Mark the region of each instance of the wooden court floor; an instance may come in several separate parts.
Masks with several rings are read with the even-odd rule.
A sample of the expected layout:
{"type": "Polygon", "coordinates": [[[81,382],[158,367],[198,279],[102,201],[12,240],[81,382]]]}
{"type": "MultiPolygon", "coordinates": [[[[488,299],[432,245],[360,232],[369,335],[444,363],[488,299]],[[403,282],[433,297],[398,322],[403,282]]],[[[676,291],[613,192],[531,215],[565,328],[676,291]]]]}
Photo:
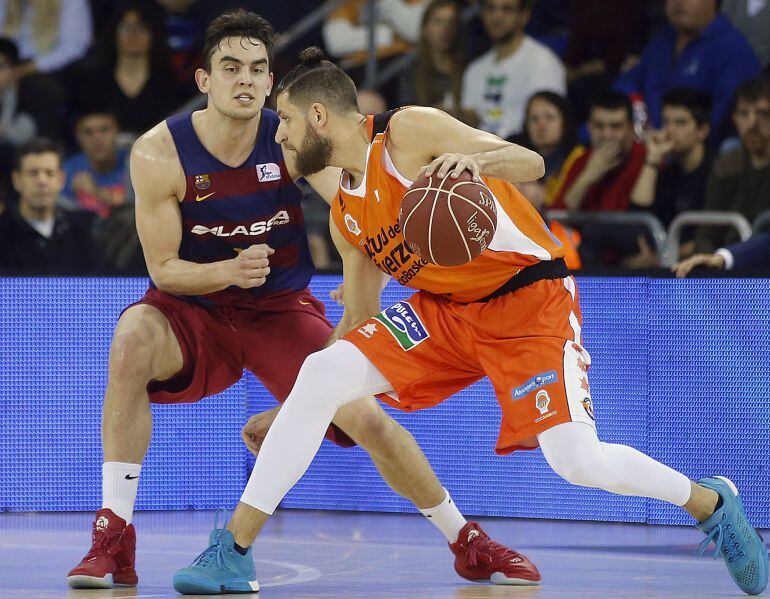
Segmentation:
{"type": "MultiPolygon", "coordinates": [[[[693,528],[533,520],[481,519],[482,525],[493,538],[517,548],[534,560],[544,578],[541,588],[516,588],[467,583],[453,572],[452,557],[441,535],[420,516],[408,515],[300,511],[278,511],[255,545],[255,562],[262,589],[259,594],[240,596],[255,599],[308,599],[312,598],[357,599],[545,599],[550,598],[687,599],[745,597],[733,584],[721,562],[693,556],[701,534],[693,528]]],[[[161,599],[177,596],[170,585],[174,571],[188,564],[205,546],[208,533],[214,522],[213,512],[140,512],[135,516],[138,538],[138,588],[106,591],[77,591],[66,588],[66,572],[80,560],[89,543],[91,515],[86,513],[0,514],[0,597],[16,599],[100,599],[113,598],[161,599]]]]}

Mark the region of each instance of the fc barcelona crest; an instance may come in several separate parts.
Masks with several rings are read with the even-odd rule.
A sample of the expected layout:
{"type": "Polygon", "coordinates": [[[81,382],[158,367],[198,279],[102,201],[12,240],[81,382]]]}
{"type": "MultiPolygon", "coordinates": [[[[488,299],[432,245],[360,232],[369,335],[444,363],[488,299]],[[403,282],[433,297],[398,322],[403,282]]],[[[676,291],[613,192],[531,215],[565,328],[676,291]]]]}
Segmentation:
{"type": "Polygon", "coordinates": [[[209,188],[211,184],[209,174],[203,174],[201,175],[195,175],[194,182],[195,188],[199,190],[205,190],[209,188]]]}

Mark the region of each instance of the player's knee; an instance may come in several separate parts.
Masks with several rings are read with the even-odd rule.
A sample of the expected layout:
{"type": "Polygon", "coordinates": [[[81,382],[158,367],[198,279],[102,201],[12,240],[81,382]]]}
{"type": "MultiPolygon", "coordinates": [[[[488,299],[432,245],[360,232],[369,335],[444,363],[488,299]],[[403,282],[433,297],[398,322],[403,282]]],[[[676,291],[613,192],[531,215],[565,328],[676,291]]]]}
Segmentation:
{"type": "Polygon", "coordinates": [[[309,409],[315,406],[321,407],[330,402],[335,402],[339,392],[338,388],[339,376],[329,376],[332,371],[329,360],[325,355],[326,349],[307,356],[299,372],[290,397],[292,401],[306,401],[309,409]]]}
{"type": "Polygon", "coordinates": [[[116,332],[111,348],[109,369],[111,382],[134,382],[140,384],[147,384],[153,377],[153,359],[156,351],[152,333],[149,327],[138,326],[124,331],[116,332]]]}
{"type": "Polygon", "coordinates": [[[357,444],[368,450],[379,449],[386,446],[398,424],[377,405],[371,407],[365,404],[364,408],[350,414],[351,418],[347,418],[348,426],[343,426],[343,430],[355,440],[357,444]]]}
{"type": "Polygon", "coordinates": [[[596,488],[601,488],[604,486],[601,481],[603,469],[601,465],[592,460],[586,459],[578,454],[571,456],[562,456],[557,460],[549,460],[549,464],[555,473],[569,483],[580,486],[596,488]]]}

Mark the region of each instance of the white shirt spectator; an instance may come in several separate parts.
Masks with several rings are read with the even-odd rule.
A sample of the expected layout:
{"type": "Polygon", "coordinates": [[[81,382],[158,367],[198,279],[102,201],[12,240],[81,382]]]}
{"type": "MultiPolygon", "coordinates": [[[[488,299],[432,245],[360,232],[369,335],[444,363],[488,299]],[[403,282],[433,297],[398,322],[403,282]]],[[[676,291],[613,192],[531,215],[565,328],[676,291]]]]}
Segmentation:
{"type": "MultiPolygon", "coordinates": [[[[375,44],[380,58],[400,53],[408,50],[408,44],[416,43],[419,39],[422,15],[427,5],[426,0],[378,0],[375,6],[377,21],[375,25],[375,44]]],[[[322,31],[325,47],[331,57],[338,58],[368,52],[368,24],[370,16],[368,3],[363,0],[348,0],[332,13],[323,25],[322,31]]]]}
{"type": "Polygon", "coordinates": [[[517,133],[522,129],[527,100],[535,92],[548,90],[566,95],[566,75],[564,66],[556,54],[544,45],[526,35],[520,46],[513,54],[498,61],[494,48],[481,56],[470,64],[464,74],[462,98],[463,109],[475,111],[480,119],[480,128],[505,138],[517,133]]]}
{"type": "MultiPolygon", "coordinates": [[[[19,49],[19,56],[22,61],[32,60],[40,73],[47,73],[57,71],[84,57],[92,41],[92,18],[89,0],[59,0],[57,36],[54,45],[43,54],[36,47],[33,28],[35,13],[35,2],[22,2],[21,20],[17,31],[9,32],[19,49]]],[[[0,24],[6,25],[9,5],[15,0],[0,0],[0,24]]]]}

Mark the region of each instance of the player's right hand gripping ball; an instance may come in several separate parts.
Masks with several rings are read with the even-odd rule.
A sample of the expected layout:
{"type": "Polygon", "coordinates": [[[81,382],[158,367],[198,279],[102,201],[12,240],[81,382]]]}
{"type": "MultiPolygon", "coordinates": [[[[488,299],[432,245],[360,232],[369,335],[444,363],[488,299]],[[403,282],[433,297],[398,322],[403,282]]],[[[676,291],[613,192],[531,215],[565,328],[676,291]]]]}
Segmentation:
{"type": "Polygon", "coordinates": [[[470,172],[465,171],[454,180],[447,174],[443,179],[436,176],[422,177],[415,181],[403,197],[399,218],[399,224],[404,238],[411,250],[428,262],[442,266],[457,266],[470,262],[486,250],[495,233],[497,222],[497,209],[493,194],[485,184],[474,181],[470,172]]]}

